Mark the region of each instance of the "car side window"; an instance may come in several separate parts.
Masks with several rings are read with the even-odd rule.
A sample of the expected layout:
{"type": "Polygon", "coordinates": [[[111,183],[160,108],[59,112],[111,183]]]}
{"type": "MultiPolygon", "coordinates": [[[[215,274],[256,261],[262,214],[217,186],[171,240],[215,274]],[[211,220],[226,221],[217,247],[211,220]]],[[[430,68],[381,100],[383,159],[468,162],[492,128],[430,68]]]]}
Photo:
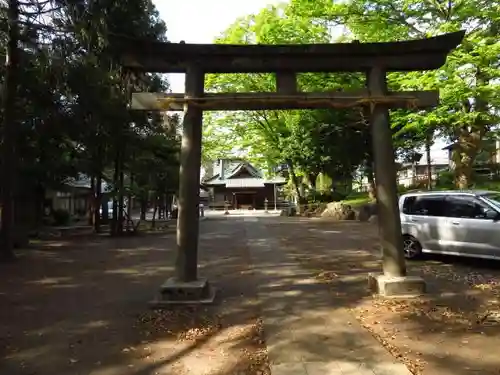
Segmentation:
{"type": "Polygon", "coordinates": [[[444,210],[445,203],[444,196],[425,196],[412,196],[406,198],[403,204],[403,213],[411,215],[436,216],[444,216],[444,210]]]}
{"type": "Polygon", "coordinates": [[[447,203],[446,216],[456,218],[483,219],[487,219],[486,212],[492,209],[487,206],[487,205],[471,196],[462,196],[459,195],[455,196],[447,196],[447,203]]]}
{"type": "Polygon", "coordinates": [[[414,196],[409,196],[404,198],[402,212],[405,214],[411,214],[415,201],[416,197],[414,196]]]}

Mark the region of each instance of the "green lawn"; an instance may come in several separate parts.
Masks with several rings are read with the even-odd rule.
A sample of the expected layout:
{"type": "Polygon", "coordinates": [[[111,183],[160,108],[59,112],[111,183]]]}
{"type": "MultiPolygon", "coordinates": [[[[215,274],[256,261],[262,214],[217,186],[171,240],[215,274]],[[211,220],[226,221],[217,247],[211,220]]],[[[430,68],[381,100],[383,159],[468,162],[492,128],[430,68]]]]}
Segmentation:
{"type": "Polygon", "coordinates": [[[498,181],[490,181],[492,182],[482,183],[478,183],[475,189],[484,190],[500,191],[500,182],[498,181]]]}
{"type": "Polygon", "coordinates": [[[347,199],[342,201],[342,203],[346,205],[350,205],[352,207],[360,206],[364,204],[368,203],[371,201],[367,194],[361,194],[352,197],[348,197],[347,199]]]}

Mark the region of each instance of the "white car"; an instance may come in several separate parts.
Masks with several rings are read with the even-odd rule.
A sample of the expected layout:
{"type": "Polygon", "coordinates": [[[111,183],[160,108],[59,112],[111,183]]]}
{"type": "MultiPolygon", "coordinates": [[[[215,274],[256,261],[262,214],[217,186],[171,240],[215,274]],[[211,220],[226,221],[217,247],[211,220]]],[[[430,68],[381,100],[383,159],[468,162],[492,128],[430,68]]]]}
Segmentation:
{"type": "Polygon", "coordinates": [[[422,253],[434,253],[490,259],[500,259],[500,192],[475,190],[477,191],[432,191],[409,193],[402,195],[399,200],[401,223],[405,255],[409,259],[418,257],[422,253]]]}

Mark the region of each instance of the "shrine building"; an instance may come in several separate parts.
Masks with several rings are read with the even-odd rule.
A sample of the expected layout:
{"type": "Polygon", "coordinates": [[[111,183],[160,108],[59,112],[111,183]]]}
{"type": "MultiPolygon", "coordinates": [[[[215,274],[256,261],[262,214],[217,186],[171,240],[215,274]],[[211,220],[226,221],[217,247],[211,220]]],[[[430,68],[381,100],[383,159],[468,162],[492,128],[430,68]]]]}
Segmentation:
{"type": "Polygon", "coordinates": [[[209,206],[216,209],[223,209],[226,201],[229,209],[264,209],[265,201],[267,199],[269,208],[274,207],[275,201],[280,201],[278,189],[286,183],[286,179],[282,177],[278,176],[269,179],[265,178],[263,172],[248,162],[241,159],[219,159],[214,163],[213,170],[206,172],[211,176],[203,181],[202,186],[209,189],[210,197],[209,206]]]}

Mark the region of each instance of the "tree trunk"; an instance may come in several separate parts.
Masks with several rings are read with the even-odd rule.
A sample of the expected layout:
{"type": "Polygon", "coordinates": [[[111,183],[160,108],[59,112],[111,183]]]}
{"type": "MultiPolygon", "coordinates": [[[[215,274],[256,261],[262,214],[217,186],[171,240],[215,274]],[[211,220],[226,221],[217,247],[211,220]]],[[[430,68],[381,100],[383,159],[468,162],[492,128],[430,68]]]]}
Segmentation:
{"type": "MultiPolygon", "coordinates": [[[[96,145],[93,163],[94,168],[95,180],[95,188],[93,205],[94,213],[94,233],[101,233],[101,222],[102,224],[100,208],[102,204],[103,196],[102,190],[103,176],[104,151],[102,141],[100,137],[100,133],[101,128],[99,123],[97,123],[95,138],[96,145]]],[[[108,208],[106,203],[106,207],[102,209],[102,213],[103,217],[107,217],[108,208]]],[[[89,124],[92,124],[93,120],[91,115],[89,118],[89,124]]]]}
{"type": "Polygon", "coordinates": [[[167,194],[166,197],[166,217],[168,220],[171,216],[170,215],[172,211],[173,195],[171,194],[167,194]]]}
{"type": "Polygon", "coordinates": [[[44,187],[41,183],[37,183],[36,190],[35,204],[36,208],[36,226],[37,228],[42,226],[45,212],[45,199],[46,191],[44,187]]]}
{"type": "MultiPolygon", "coordinates": [[[[88,210],[88,223],[89,225],[93,225],[94,218],[95,216],[94,212],[96,208],[95,199],[95,195],[96,187],[95,178],[93,175],[91,178],[91,189],[89,202],[87,210],[88,210]]],[[[99,207],[97,207],[97,210],[99,210],[99,207]]]]}
{"type": "Polygon", "coordinates": [[[117,235],[117,231],[118,213],[118,201],[115,196],[113,196],[112,203],[112,216],[110,222],[110,231],[111,235],[117,235]]]}
{"type": "Polygon", "coordinates": [[[167,217],[167,194],[165,193],[163,194],[162,195],[162,218],[164,221],[167,217]]]}
{"type": "MultiPolygon", "coordinates": [[[[458,188],[463,189],[469,188],[473,183],[472,179],[473,173],[473,167],[477,156],[482,145],[482,141],[491,124],[487,122],[486,114],[489,112],[488,103],[481,95],[477,95],[474,99],[476,116],[475,122],[459,130],[458,137],[458,141],[455,149],[452,153],[452,157],[455,164],[455,183],[458,188]]],[[[488,73],[478,68],[476,71],[476,86],[481,87],[488,84],[491,78],[488,73]]],[[[464,107],[471,109],[470,103],[468,101],[464,107]]]]}
{"type": "Polygon", "coordinates": [[[18,88],[19,62],[19,50],[18,46],[19,42],[19,2],[16,0],[9,0],[9,7],[7,12],[8,32],[8,39],[6,63],[5,80],[3,90],[3,99],[4,119],[2,139],[2,168],[0,178],[2,182],[1,197],[0,201],[1,205],[0,255],[0,260],[11,260],[15,258],[13,249],[15,240],[14,209],[14,193],[16,181],[15,180],[18,172],[16,167],[17,163],[16,150],[17,132],[18,126],[17,122],[16,103],[18,88]]]}
{"type": "MultiPolygon", "coordinates": [[[[455,183],[458,188],[463,189],[467,189],[472,185],[473,167],[477,156],[482,145],[482,141],[486,133],[489,129],[491,125],[489,116],[487,115],[489,111],[487,102],[482,95],[478,93],[474,99],[474,106],[473,108],[467,100],[464,104],[464,108],[471,112],[475,112],[475,122],[467,125],[458,130],[457,137],[458,141],[452,153],[452,157],[455,164],[455,183]]],[[[490,74],[478,68],[475,75],[476,83],[476,87],[482,87],[488,84],[491,79],[490,74]]]]}
{"type": "Polygon", "coordinates": [[[317,179],[319,174],[311,172],[312,173],[308,173],[308,177],[310,188],[314,190],[317,190],[317,186],[316,185],[317,179]]]}
{"type": "Polygon", "coordinates": [[[377,197],[376,191],[375,178],[374,180],[373,162],[369,161],[366,166],[366,176],[368,180],[368,185],[369,183],[368,190],[369,198],[372,200],[376,200],[376,195],[377,197]]]}
{"type": "Polygon", "coordinates": [[[113,195],[112,208],[111,231],[111,235],[118,235],[118,223],[119,215],[118,211],[119,209],[118,196],[120,188],[120,162],[119,157],[118,142],[116,142],[116,151],[114,159],[113,185],[113,195]]]}
{"type": "Polygon", "coordinates": [[[468,134],[462,134],[457,143],[454,150],[452,152],[452,158],[455,165],[455,184],[460,189],[468,189],[472,184],[473,166],[481,145],[482,135],[478,132],[472,132],[468,134]]]}
{"type": "Polygon", "coordinates": [[[471,186],[472,182],[473,163],[474,157],[470,154],[464,150],[459,149],[452,151],[452,157],[455,164],[455,184],[457,188],[462,189],[467,189],[471,186]]]}
{"type": "Polygon", "coordinates": [[[351,175],[350,177],[346,177],[343,181],[343,186],[345,194],[349,195],[350,194],[352,193],[353,178],[351,175]]]}
{"type": "MultiPolygon", "coordinates": [[[[101,189],[102,185],[102,174],[100,170],[96,177],[95,191],[94,202],[93,201],[94,209],[94,230],[97,234],[101,232],[101,218],[100,209],[102,201],[102,193],[101,189]]],[[[103,216],[107,214],[108,209],[106,204],[106,208],[102,210],[103,216]]]]}
{"type": "Polygon", "coordinates": [[[147,200],[145,197],[141,197],[140,204],[140,220],[146,220],[147,208],[147,200]]]}
{"type": "Polygon", "coordinates": [[[124,211],[124,182],[123,161],[120,166],[119,188],[118,201],[118,213],[117,232],[119,235],[123,234],[124,211]]]}
{"type": "MultiPolygon", "coordinates": [[[[466,156],[462,157],[458,156],[460,160],[456,165],[455,170],[455,184],[457,188],[462,189],[468,189],[471,184],[472,171],[472,167],[471,158],[466,156]]],[[[457,155],[461,155],[458,153],[457,151],[457,155]]]]}
{"type": "Polygon", "coordinates": [[[291,162],[292,161],[288,161],[289,172],[292,180],[299,204],[299,205],[303,203],[303,199],[302,195],[300,191],[299,182],[297,176],[296,176],[294,168],[291,162]]]}
{"type": "Polygon", "coordinates": [[[413,161],[412,164],[412,184],[411,182],[412,187],[416,187],[417,185],[417,163],[413,161]]]}
{"type": "Polygon", "coordinates": [[[130,176],[130,185],[127,197],[127,214],[128,220],[132,221],[132,215],[133,201],[132,190],[134,181],[134,177],[132,173],[130,176]]]}
{"type": "Polygon", "coordinates": [[[19,184],[14,199],[14,239],[13,248],[25,247],[29,245],[29,233],[35,226],[35,222],[33,213],[36,209],[35,202],[34,186],[26,184],[19,184]]]}
{"type": "Polygon", "coordinates": [[[164,203],[163,198],[163,194],[160,194],[158,200],[159,201],[158,206],[158,220],[162,220],[163,218],[164,203]]]}
{"type": "MultiPolygon", "coordinates": [[[[102,147],[98,146],[96,154],[95,167],[95,189],[93,192],[93,203],[92,201],[93,209],[93,217],[94,233],[101,233],[101,224],[102,222],[100,209],[102,204],[102,161],[100,160],[101,154],[101,148],[102,147]]],[[[108,208],[106,204],[106,209],[102,208],[102,216],[107,215],[108,208]]]]}
{"type": "Polygon", "coordinates": [[[100,216],[100,223],[103,224],[109,224],[109,212],[108,214],[109,209],[108,200],[102,200],[100,206],[102,213],[100,216]]]}
{"type": "Polygon", "coordinates": [[[154,207],[152,220],[151,224],[151,228],[154,229],[156,226],[156,216],[158,208],[158,202],[157,197],[154,202],[154,207]]]}
{"type": "Polygon", "coordinates": [[[429,132],[426,139],[425,146],[426,155],[427,161],[427,186],[428,190],[432,190],[432,171],[431,152],[430,150],[432,142],[432,137],[433,133],[429,132]]]}

